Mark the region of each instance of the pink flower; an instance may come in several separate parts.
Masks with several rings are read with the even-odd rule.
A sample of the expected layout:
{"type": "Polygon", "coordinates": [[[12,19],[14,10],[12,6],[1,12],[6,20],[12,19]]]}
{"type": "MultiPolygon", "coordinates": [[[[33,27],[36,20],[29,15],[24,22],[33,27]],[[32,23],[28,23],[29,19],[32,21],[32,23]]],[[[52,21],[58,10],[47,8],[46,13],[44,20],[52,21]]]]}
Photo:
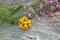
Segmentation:
{"type": "Polygon", "coordinates": [[[44,0],[45,3],[49,5],[51,5],[51,3],[55,2],[52,0],[44,0]]]}
{"type": "Polygon", "coordinates": [[[38,16],[39,14],[41,17],[42,13],[43,12],[38,12],[38,16]]]}
{"type": "Polygon", "coordinates": [[[50,6],[51,11],[52,10],[55,10],[55,6],[50,6]]]}
{"type": "Polygon", "coordinates": [[[26,10],[27,10],[27,9],[26,5],[23,5],[23,9],[26,10]]]}
{"type": "Polygon", "coordinates": [[[60,8],[60,2],[57,2],[56,5],[57,8],[60,8]]]}
{"type": "Polygon", "coordinates": [[[31,17],[33,15],[30,13],[28,13],[28,17],[31,17]]]}
{"type": "Polygon", "coordinates": [[[43,9],[43,4],[39,4],[38,7],[42,9],[43,9]]]}
{"type": "Polygon", "coordinates": [[[49,14],[50,17],[54,17],[55,15],[52,13],[49,14]]]}
{"type": "Polygon", "coordinates": [[[15,3],[11,0],[9,4],[11,5],[9,6],[13,6],[14,4],[15,3]]]}
{"type": "Polygon", "coordinates": [[[38,19],[38,15],[35,15],[35,18],[38,19]]]}
{"type": "Polygon", "coordinates": [[[58,2],[58,0],[53,0],[56,2],[58,2]]]}
{"type": "Polygon", "coordinates": [[[52,0],[48,2],[52,3],[55,1],[52,0]]]}

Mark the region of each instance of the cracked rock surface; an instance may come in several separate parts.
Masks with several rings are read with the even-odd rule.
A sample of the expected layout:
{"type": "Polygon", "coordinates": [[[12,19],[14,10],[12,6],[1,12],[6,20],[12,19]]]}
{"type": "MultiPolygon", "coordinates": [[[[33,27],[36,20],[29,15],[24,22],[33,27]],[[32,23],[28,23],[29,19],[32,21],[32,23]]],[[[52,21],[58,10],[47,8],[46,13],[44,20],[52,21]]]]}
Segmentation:
{"type": "MultiPolygon", "coordinates": [[[[5,23],[4,23],[0,29],[0,40],[60,40],[60,36],[59,32],[57,32],[56,28],[48,26],[46,23],[46,20],[44,18],[40,18],[36,20],[37,19],[34,19],[32,21],[32,25],[28,30],[24,30],[20,29],[17,25],[12,25],[5,23]]],[[[57,27],[57,26],[56,25],[56,27],[57,27]]]]}

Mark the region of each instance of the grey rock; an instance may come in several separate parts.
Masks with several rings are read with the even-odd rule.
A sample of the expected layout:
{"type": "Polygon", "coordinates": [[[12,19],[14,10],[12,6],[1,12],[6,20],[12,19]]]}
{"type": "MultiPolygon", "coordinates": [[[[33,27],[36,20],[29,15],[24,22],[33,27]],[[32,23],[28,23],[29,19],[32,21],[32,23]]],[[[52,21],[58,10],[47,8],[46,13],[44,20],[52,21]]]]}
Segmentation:
{"type": "Polygon", "coordinates": [[[60,35],[54,27],[51,27],[47,25],[45,19],[43,18],[41,19],[40,17],[39,19],[35,20],[37,19],[33,19],[32,22],[32,26],[27,30],[22,30],[22,29],[17,26],[19,25],[12,25],[5,23],[4,23],[0,29],[0,40],[60,40],[60,35]]]}

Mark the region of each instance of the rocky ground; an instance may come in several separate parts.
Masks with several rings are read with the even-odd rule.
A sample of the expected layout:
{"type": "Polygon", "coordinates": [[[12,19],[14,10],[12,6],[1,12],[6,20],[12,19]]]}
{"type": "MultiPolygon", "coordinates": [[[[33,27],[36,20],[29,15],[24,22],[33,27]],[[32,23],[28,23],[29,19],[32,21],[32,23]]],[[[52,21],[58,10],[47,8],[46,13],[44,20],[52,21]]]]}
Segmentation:
{"type": "Polygon", "coordinates": [[[1,25],[0,30],[0,40],[60,40],[60,12],[55,12],[55,17],[52,18],[46,15],[43,16],[38,18],[37,20],[35,19],[32,20],[32,26],[27,30],[23,30],[18,27],[18,25],[13,25],[6,23],[6,22],[1,25]]]}
{"type": "Polygon", "coordinates": [[[60,29],[58,23],[60,22],[57,23],[56,21],[58,21],[52,18],[48,20],[45,18],[41,18],[40,16],[40,18],[36,20],[37,19],[33,19],[32,22],[32,26],[28,29],[30,30],[23,30],[18,27],[18,25],[12,25],[5,23],[1,26],[0,31],[0,40],[60,40],[60,29]],[[54,24],[52,20],[52,23],[50,22],[52,19],[55,20],[56,24],[55,22],[54,24]],[[49,22],[49,20],[50,20],[50,21],[49,22]],[[49,24],[48,25],[48,23],[49,23],[49,24]]]}

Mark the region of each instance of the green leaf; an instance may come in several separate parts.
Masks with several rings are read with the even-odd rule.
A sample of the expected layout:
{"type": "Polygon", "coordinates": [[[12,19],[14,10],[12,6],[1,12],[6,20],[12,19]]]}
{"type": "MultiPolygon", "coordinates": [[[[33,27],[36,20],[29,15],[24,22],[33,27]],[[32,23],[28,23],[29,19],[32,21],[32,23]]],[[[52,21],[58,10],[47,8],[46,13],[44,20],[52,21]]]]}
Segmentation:
{"type": "Polygon", "coordinates": [[[0,14],[0,25],[2,22],[2,16],[0,14]]]}
{"type": "Polygon", "coordinates": [[[10,16],[6,17],[6,21],[9,23],[13,24],[14,22],[14,24],[17,23],[19,17],[20,17],[24,14],[23,11],[22,6],[19,6],[17,9],[12,12],[10,16]]]}
{"type": "Polygon", "coordinates": [[[10,17],[18,17],[22,15],[23,13],[22,6],[19,6],[18,8],[11,13],[10,17]]]}
{"type": "Polygon", "coordinates": [[[16,18],[12,17],[9,17],[6,19],[8,23],[12,24],[16,24],[18,20],[16,18]]]}

